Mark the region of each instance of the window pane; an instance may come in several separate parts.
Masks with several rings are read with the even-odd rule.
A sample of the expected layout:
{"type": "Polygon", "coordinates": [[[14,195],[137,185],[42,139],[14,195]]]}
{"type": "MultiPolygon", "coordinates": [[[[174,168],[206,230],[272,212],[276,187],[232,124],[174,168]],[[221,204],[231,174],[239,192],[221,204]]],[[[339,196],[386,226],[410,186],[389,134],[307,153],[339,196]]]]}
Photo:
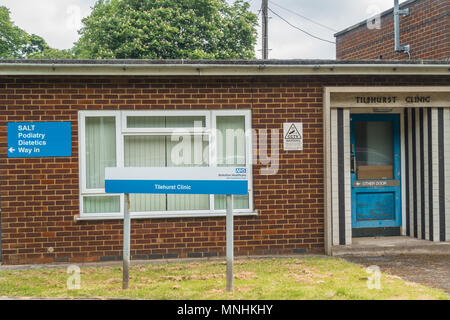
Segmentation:
{"type": "Polygon", "coordinates": [[[124,143],[124,163],[125,167],[166,167],[165,148],[165,136],[125,136],[124,143]]]}
{"type": "Polygon", "coordinates": [[[391,121],[362,121],[355,123],[355,144],[357,171],[357,179],[393,179],[393,126],[391,121]]]}
{"type": "MultiPolygon", "coordinates": [[[[117,138],[123,139],[124,146],[124,166],[132,167],[208,166],[210,161],[209,156],[209,136],[193,135],[188,137],[151,135],[146,134],[138,135],[124,135],[116,138],[116,116],[95,117],[85,117],[86,188],[91,189],[104,189],[104,179],[105,167],[117,167],[116,150],[117,138]]],[[[216,120],[218,135],[217,142],[217,157],[219,166],[246,166],[245,116],[218,116],[216,120]]],[[[130,196],[132,212],[203,210],[210,210],[211,195],[180,195],[134,194],[130,196]]],[[[127,128],[185,128],[206,127],[206,116],[127,116],[127,128]]],[[[83,213],[108,213],[121,212],[119,196],[83,196],[83,213]]],[[[234,196],[234,209],[249,209],[249,196],[234,196]]],[[[216,196],[214,200],[214,209],[225,209],[225,196],[216,196]]]]}
{"type": "MultiPolygon", "coordinates": [[[[218,116],[216,119],[217,141],[217,162],[218,166],[246,166],[245,116],[218,116]]],[[[233,196],[233,209],[249,209],[249,198],[247,194],[246,196],[233,196]]],[[[226,196],[222,195],[214,195],[214,205],[215,209],[225,209],[226,203],[226,196]]]]}
{"type": "Polygon", "coordinates": [[[166,128],[191,128],[198,127],[200,128],[205,127],[205,117],[203,116],[180,116],[178,117],[166,117],[166,128]]]}
{"type": "MultiPolygon", "coordinates": [[[[125,167],[166,167],[165,148],[165,136],[125,136],[124,143],[124,163],[125,167]]],[[[162,211],[166,211],[166,196],[162,194],[130,194],[130,211],[135,212],[162,211]]]]}
{"type": "MultiPolygon", "coordinates": [[[[236,209],[249,209],[249,199],[248,195],[234,195],[233,198],[233,208],[236,209]]],[[[215,195],[214,198],[214,206],[216,210],[222,210],[226,208],[226,196],[224,195],[215,195]]]]}
{"type": "Polygon", "coordinates": [[[161,211],[166,211],[166,195],[162,194],[130,194],[130,212],[140,212],[161,211]]]}
{"type": "MultiPolygon", "coordinates": [[[[208,160],[208,140],[202,138],[203,136],[174,136],[166,136],[167,156],[167,166],[171,167],[186,166],[184,167],[197,166],[208,166],[209,161],[208,160]]],[[[168,194],[167,199],[168,211],[193,210],[210,210],[210,195],[195,195],[173,194],[168,194]]]]}
{"type": "Polygon", "coordinates": [[[83,199],[83,213],[120,213],[120,196],[84,196],[83,199]]]}
{"type": "Polygon", "coordinates": [[[178,135],[174,134],[166,137],[167,162],[166,166],[171,167],[185,166],[189,167],[196,166],[208,166],[209,162],[209,142],[207,136],[195,135],[178,135]]]}
{"type": "Polygon", "coordinates": [[[183,194],[167,194],[167,201],[168,211],[172,211],[195,210],[210,210],[210,196],[202,194],[201,195],[183,194]]]}
{"type": "Polygon", "coordinates": [[[201,127],[205,127],[205,117],[203,116],[144,116],[127,116],[127,127],[130,128],[186,128],[201,127]]]}
{"type": "Polygon", "coordinates": [[[116,167],[116,138],[115,117],[86,117],[85,122],[86,167],[86,188],[91,189],[104,188],[104,176],[106,167],[116,167]]]}
{"type": "Polygon", "coordinates": [[[245,166],[246,162],[245,147],[245,116],[218,116],[216,121],[217,139],[217,164],[220,166],[245,166]]]}
{"type": "MultiPolygon", "coordinates": [[[[194,151],[205,149],[205,154],[208,154],[208,142],[201,139],[195,143],[192,136],[192,143],[180,147],[180,141],[172,141],[172,137],[168,136],[151,136],[125,136],[124,154],[126,167],[155,167],[178,166],[203,166],[207,165],[207,160],[197,159],[200,163],[194,164],[195,158],[194,151]],[[179,152],[189,154],[186,163],[177,163],[179,159],[173,163],[172,160],[172,153],[179,152]]],[[[130,198],[132,212],[166,211],[193,210],[209,210],[209,195],[181,195],[147,194],[132,194],[130,198]]],[[[182,137],[187,139],[185,144],[191,137],[182,137]]]]}
{"type": "Polygon", "coordinates": [[[128,116],[127,119],[127,127],[130,128],[164,128],[165,126],[165,117],[162,116],[160,117],[136,116],[128,116]]]}

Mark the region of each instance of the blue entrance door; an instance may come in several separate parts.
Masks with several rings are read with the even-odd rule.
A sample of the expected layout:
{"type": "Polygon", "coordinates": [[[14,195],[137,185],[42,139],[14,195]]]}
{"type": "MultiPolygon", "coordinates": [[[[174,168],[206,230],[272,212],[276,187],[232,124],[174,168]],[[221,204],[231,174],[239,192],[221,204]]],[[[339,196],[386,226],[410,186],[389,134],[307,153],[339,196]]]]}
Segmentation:
{"type": "Polygon", "coordinates": [[[352,224],[353,236],[400,235],[401,217],[401,182],[400,139],[400,118],[398,114],[351,114],[351,170],[352,224]]]}

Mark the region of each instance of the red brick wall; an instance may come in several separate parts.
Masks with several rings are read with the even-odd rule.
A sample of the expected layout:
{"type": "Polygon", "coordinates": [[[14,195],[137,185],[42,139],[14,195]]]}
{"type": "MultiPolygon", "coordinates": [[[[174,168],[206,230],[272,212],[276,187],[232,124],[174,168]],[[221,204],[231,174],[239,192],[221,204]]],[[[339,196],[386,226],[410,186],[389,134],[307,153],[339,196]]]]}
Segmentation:
{"type": "MultiPolygon", "coordinates": [[[[122,246],[122,224],[120,220],[104,221],[74,221],[74,216],[79,214],[78,123],[77,116],[78,110],[181,109],[251,109],[253,125],[256,129],[282,129],[283,122],[298,121],[304,124],[304,151],[280,151],[280,170],[276,175],[264,176],[259,174],[260,165],[254,166],[254,206],[259,212],[258,216],[235,218],[235,243],[237,255],[275,254],[323,251],[324,237],[324,199],[322,121],[322,90],[325,85],[437,85],[449,84],[446,77],[414,77],[394,78],[373,76],[369,77],[338,77],[204,78],[142,78],[58,77],[0,77],[0,187],[2,242],[2,263],[11,264],[49,262],[72,262],[120,259],[122,246]],[[9,121],[71,121],[73,154],[71,158],[7,158],[6,126],[9,121]]],[[[132,221],[132,259],[221,256],[225,254],[225,218],[175,218],[171,219],[141,219],[132,221]]]]}
{"type": "MultiPolygon", "coordinates": [[[[400,18],[401,41],[401,45],[411,44],[411,59],[415,60],[426,59],[433,59],[438,60],[450,58],[450,0],[418,0],[402,8],[410,8],[410,16],[400,18]]],[[[393,12],[382,17],[381,22],[381,29],[368,29],[365,24],[336,37],[336,59],[352,60],[379,59],[381,55],[384,60],[407,60],[409,56],[405,53],[398,53],[394,51],[394,23],[393,12]]]]}

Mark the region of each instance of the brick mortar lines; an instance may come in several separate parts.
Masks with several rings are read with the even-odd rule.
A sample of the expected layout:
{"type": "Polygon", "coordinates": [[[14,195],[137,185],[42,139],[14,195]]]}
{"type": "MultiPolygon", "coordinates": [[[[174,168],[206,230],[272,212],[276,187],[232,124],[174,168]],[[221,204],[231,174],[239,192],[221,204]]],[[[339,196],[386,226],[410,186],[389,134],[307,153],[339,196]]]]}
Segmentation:
{"type": "MultiPolygon", "coordinates": [[[[280,171],[275,177],[259,176],[260,164],[254,166],[254,190],[255,208],[260,214],[256,217],[236,217],[236,255],[285,254],[296,252],[323,252],[323,181],[322,87],[333,85],[400,85],[443,84],[445,77],[417,77],[413,79],[398,77],[342,77],[275,77],[271,79],[252,77],[171,78],[131,77],[121,79],[110,77],[49,77],[44,80],[39,77],[0,77],[0,191],[2,210],[3,263],[12,264],[23,263],[86,262],[121,258],[122,223],[118,221],[73,221],[73,216],[79,213],[78,192],[78,110],[142,110],[142,106],[157,110],[224,109],[252,108],[253,127],[259,129],[282,128],[283,122],[299,121],[304,123],[305,147],[303,152],[280,152],[280,171]],[[61,120],[72,121],[73,137],[73,156],[69,158],[7,159],[6,126],[7,121],[55,121],[57,116],[61,120]],[[185,101],[194,95],[207,94],[206,101],[185,101]],[[112,95],[122,96],[124,105],[114,104],[112,95]],[[150,108],[144,101],[155,101],[150,108]],[[47,251],[51,246],[53,253],[47,251]]],[[[223,218],[176,218],[172,219],[140,219],[132,221],[132,256],[145,258],[203,256],[223,256],[225,252],[225,222],[223,218]]]]}
{"type": "MultiPolygon", "coordinates": [[[[409,5],[411,12],[410,16],[401,18],[401,33],[402,43],[409,43],[411,46],[412,59],[416,60],[425,59],[446,59],[450,58],[450,42],[446,40],[450,36],[448,32],[448,23],[450,12],[450,7],[447,0],[425,0],[427,1],[416,2],[409,5]]],[[[393,15],[391,12],[388,16],[383,16],[381,22],[383,27],[379,30],[370,30],[365,26],[361,26],[337,37],[336,55],[338,59],[349,60],[372,59],[378,59],[380,55],[385,59],[408,59],[408,55],[394,52],[393,35],[394,26],[393,23],[393,15]]]]}

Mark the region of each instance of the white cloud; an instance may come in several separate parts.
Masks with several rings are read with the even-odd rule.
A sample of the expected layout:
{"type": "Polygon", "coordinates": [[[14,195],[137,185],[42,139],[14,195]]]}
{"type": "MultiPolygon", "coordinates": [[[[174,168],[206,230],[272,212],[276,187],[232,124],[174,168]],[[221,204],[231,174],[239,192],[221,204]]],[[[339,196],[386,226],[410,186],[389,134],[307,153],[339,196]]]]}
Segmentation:
{"type": "MultiPolygon", "coordinates": [[[[50,46],[61,49],[70,47],[78,38],[77,31],[81,25],[81,18],[89,14],[96,0],[2,0],[1,4],[11,9],[12,18],[17,25],[29,33],[33,33],[42,36],[50,46]]],[[[383,11],[393,7],[393,0],[277,0],[269,0],[269,7],[274,11],[294,25],[320,37],[334,41],[333,32],[312,23],[279,7],[279,5],[337,30],[342,30],[354,24],[369,18],[374,7],[378,7],[383,11]]],[[[279,59],[335,59],[335,46],[312,38],[293,28],[271,13],[271,18],[269,22],[269,46],[271,50],[268,58],[279,59]]],[[[261,0],[248,0],[253,12],[257,13],[261,6],[261,0]]],[[[261,48],[260,29],[257,46],[255,49],[257,58],[261,56],[261,48]]],[[[234,0],[226,0],[230,3],[234,0]]]]}
{"type": "Polygon", "coordinates": [[[92,0],[2,0],[1,4],[10,9],[12,19],[16,25],[23,29],[30,34],[34,33],[44,38],[50,46],[61,49],[66,49],[72,47],[73,43],[78,39],[77,27],[80,26],[82,17],[89,15],[91,6],[96,2],[92,0]]]}

